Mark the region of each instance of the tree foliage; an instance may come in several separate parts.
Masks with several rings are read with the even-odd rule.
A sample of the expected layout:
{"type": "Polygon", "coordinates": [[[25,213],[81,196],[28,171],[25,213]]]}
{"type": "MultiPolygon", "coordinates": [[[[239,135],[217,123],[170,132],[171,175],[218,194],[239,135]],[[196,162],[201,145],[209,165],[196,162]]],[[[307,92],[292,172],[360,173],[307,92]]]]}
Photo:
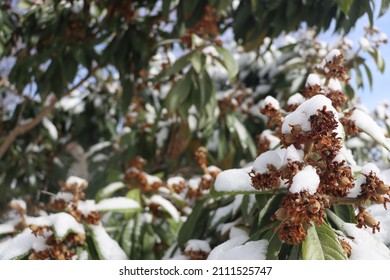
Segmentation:
{"type": "MultiPolygon", "coordinates": [[[[0,12],[1,101],[0,144],[0,210],[5,221],[9,216],[5,206],[14,198],[21,198],[28,203],[24,215],[38,215],[42,209],[50,213],[69,212],[69,203],[77,208],[78,201],[69,202],[61,209],[44,208],[43,204],[52,202],[69,176],[76,175],[89,181],[89,187],[83,191],[89,199],[104,200],[114,195],[135,199],[143,210],[127,213],[111,211],[100,218],[106,229],[130,259],[160,259],[171,246],[169,253],[182,252],[190,239],[209,239],[212,249],[227,239],[221,232],[221,224],[242,220],[236,223],[249,231],[251,240],[267,239],[269,243],[268,258],[344,258],[330,221],[310,228],[307,239],[301,247],[284,244],[274,233],[270,219],[280,204],[281,195],[243,193],[222,195],[214,190],[214,181],[220,169],[240,167],[265,151],[260,141],[268,120],[260,113],[261,101],[269,94],[285,104],[293,94],[301,91],[309,74],[314,72],[332,47],[316,38],[319,33],[330,29],[344,36],[350,32],[359,18],[368,15],[371,26],[366,28],[365,41],[354,49],[344,37],[335,45],[345,56],[345,66],[355,78],[353,83],[346,83],[342,91],[354,102],[356,89],[364,86],[364,75],[372,86],[372,73],[363,57],[367,52],[382,72],[385,66],[378,48],[385,40],[379,31],[372,28],[376,2],[371,0],[297,1],[235,1],[219,0],[179,1],[163,0],[149,1],[75,0],[29,1],[3,2],[0,12]],[[185,223],[175,215],[188,217],[185,223]],[[322,244],[322,239],[331,239],[330,243],[322,244]]],[[[89,222],[75,218],[84,225],[87,238],[81,247],[87,250],[90,258],[105,258],[98,251],[89,222]]],[[[346,222],[354,220],[352,208],[337,205],[332,210],[346,222]]],[[[365,147],[355,148],[363,163],[373,154],[364,152],[365,147]]],[[[385,15],[390,1],[382,0],[378,16],[385,15]]],[[[374,146],[372,140],[362,139],[374,146]]]]}

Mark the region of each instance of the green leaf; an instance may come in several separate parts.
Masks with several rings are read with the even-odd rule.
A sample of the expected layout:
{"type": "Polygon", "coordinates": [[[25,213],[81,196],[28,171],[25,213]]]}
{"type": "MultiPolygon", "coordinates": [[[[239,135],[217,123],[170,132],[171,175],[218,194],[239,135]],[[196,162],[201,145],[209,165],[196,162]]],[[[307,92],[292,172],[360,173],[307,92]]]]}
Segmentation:
{"type": "Polygon", "coordinates": [[[233,80],[236,76],[237,75],[239,70],[238,65],[231,52],[221,47],[218,47],[217,45],[216,49],[220,55],[221,56],[221,60],[218,61],[225,67],[228,72],[229,78],[233,80]]]}
{"type": "MultiPolygon", "coordinates": [[[[352,4],[353,2],[353,0],[335,0],[335,1],[342,12],[346,15],[348,15],[349,12],[352,4]]],[[[361,0],[357,0],[359,1],[361,0]]]]}
{"type": "Polygon", "coordinates": [[[378,17],[380,17],[384,15],[387,11],[389,8],[390,4],[390,0],[382,0],[381,5],[380,11],[378,17]]]}
{"type": "Polygon", "coordinates": [[[363,66],[366,72],[368,80],[369,80],[370,89],[372,90],[373,80],[372,74],[371,71],[368,66],[364,63],[363,62],[363,66]]]}
{"type": "Polygon", "coordinates": [[[199,228],[199,222],[205,215],[204,216],[203,206],[205,202],[205,200],[201,200],[197,202],[197,203],[190,214],[187,219],[181,227],[177,239],[179,247],[180,246],[182,246],[190,239],[199,237],[194,234],[197,228],[198,230],[199,228]]]}
{"type": "Polygon", "coordinates": [[[263,237],[269,240],[269,243],[267,249],[266,259],[269,260],[277,260],[278,258],[279,253],[282,247],[283,243],[279,238],[277,232],[272,229],[263,237]]]}
{"type": "Polygon", "coordinates": [[[302,259],[309,260],[346,260],[347,257],[342,248],[338,240],[336,235],[331,227],[326,223],[324,223],[319,227],[312,222],[311,225],[307,231],[307,235],[305,239],[302,244],[302,259]]]}
{"type": "Polygon", "coordinates": [[[197,74],[200,74],[203,70],[205,65],[206,59],[205,55],[200,52],[195,52],[193,56],[191,58],[191,63],[193,67],[197,74]]]}
{"type": "Polygon", "coordinates": [[[175,61],[173,65],[166,70],[162,72],[154,78],[154,81],[156,81],[164,77],[168,77],[175,73],[176,73],[184,68],[190,62],[192,57],[196,52],[197,51],[193,51],[181,57],[177,60],[175,61]]]}
{"type": "Polygon", "coordinates": [[[183,79],[179,80],[171,89],[168,94],[166,100],[167,104],[166,105],[169,112],[173,112],[179,108],[186,99],[188,96],[193,85],[191,75],[191,71],[185,75],[183,79]]]}
{"type": "Polygon", "coordinates": [[[356,223],[355,215],[354,211],[353,206],[349,205],[340,205],[336,204],[332,206],[334,213],[344,221],[350,223],[356,223]]]}
{"type": "Polygon", "coordinates": [[[259,228],[260,228],[270,223],[271,221],[270,219],[272,215],[274,215],[276,211],[279,207],[284,194],[280,194],[269,197],[269,195],[257,195],[257,197],[260,196],[266,198],[267,201],[263,208],[259,208],[261,209],[259,215],[258,222],[259,228]]]}

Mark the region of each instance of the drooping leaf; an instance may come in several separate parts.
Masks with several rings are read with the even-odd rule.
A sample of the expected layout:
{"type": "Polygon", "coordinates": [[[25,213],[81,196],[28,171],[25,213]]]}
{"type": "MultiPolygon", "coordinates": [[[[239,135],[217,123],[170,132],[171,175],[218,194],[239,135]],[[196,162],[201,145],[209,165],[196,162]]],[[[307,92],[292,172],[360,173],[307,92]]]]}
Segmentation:
{"type": "Polygon", "coordinates": [[[340,244],[338,240],[336,235],[333,230],[328,224],[324,222],[321,226],[317,226],[313,222],[307,231],[307,235],[305,239],[302,244],[302,259],[309,260],[346,260],[347,257],[340,244]]]}
{"type": "Polygon", "coordinates": [[[229,78],[233,80],[236,76],[239,70],[237,62],[234,58],[231,52],[225,49],[226,48],[218,47],[217,45],[216,49],[221,56],[221,60],[220,61],[224,67],[225,67],[228,72],[229,78]]]}
{"type": "Polygon", "coordinates": [[[204,200],[201,200],[197,202],[197,203],[190,214],[187,219],[182,225],[177,238],[178,244],[179,246],[183,246],[189,239],[197,238],[200,237],[195,234],[196,229],[199,229],[199,225],[201,225],[200,220],[205,217],[204,216],[205,212],[204,211],[203,206],[205,202],[204,200]]]}
{"type": "Polygon", "coordinates": [[[345,15],[348,15],[350,9],[353,2],[353,0],[335,0],[335,2],[336,2],[338,6],[345,15]]]}

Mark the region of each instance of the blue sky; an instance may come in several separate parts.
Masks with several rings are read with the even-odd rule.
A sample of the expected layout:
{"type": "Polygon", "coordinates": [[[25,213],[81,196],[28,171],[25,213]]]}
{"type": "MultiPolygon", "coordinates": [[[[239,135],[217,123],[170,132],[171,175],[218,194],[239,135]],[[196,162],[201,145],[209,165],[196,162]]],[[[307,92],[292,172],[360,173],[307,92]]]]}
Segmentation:
{"type": "MultiPolygon", "coordinates": [[[[372,58],[367,55],[368,64],[372,72],[373,76],[373,87],[371,91],[367,81],[365,80],[366,87],[358,92],[362,103],[370,109],[374,109],[377,104],[381,101],[385,99],[390,100],[390,41],[386,44],[381,46],[380,51],[386,63],[385,72],[381,73],[377,68],[372,58]]],[[[368,26],[368,17],[364,17],[359,20],[356,26],[348,36],[353,42],[357,45],[364,32],[364,26],[368,26]]],[[[380,18],[375,20],[374,25],[378,27],[380,31],[386,33],[390,40],[390,14],[388,13],[380,18]]]]}

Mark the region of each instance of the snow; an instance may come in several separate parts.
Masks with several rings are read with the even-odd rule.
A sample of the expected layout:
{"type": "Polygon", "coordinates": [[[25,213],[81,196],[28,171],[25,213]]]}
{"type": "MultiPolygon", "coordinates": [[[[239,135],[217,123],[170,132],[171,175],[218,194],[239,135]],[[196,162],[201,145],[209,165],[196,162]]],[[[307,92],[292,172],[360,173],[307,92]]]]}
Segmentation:
{"type": "Polygon", "coordinates": [[[360,48],[361,46],[362,50],[366,51],[370,49],[371,48],[371,44],[369,40],[367,38],[363,37],[362,36],[359,40],[360,48]]]}
{"type": "Polygon", "coordinates": [[[84,217],[87,217],[90,212],[97,211],[96,204],[94,200],[86,200],[84,201],[79,201],[77,205],[77,210],[81,212],[84,217]]]}
{"type": "Polygon", "coordinates": [[[229,231],[236,225],[242,222],[242,218],[239,218],[235,220],[235,221],[227,223],[220,224],[220,226],[218,228],[220,229],[221,235],[224,235],[229,231]]]}
{"type": "Polygon", "coordinates": [[[340,150],[336,156],[336,157],[332,160],[340,163],[344,160],[352,166],[356,166],[357,164],[354,158],[352,152],[348,149],[344,147],[346,146],[342,146],[340,150]]]}
{"type": "Polygon", "coordinates": [[[149,203],[155,203],[159,205],[168,212],[175,222],[179,222],[180,218],[180,214],[173,204],[169,201],[162,197],[158,195],[153,195],[150,199],[149,203]]]}
{"type": "Polygon", "coordinates": [[[350,116],[351,120],[355,121],[357,127],[368,134],[375,140],[383,146],[388,150],[390,150],[390,143],[388,138],[386,138],[383,130],[368,114],[363,111],[359,109],[355,109],[351,117],[350,116]]]}
{"type": "Polygon", "coordinates": [[[27,209],[26,202],[24,200],[20,199],[12,199],[9,204],[11,208],[17,208],[25,210],[27,209]]]}
{"type": "Polygon", "coordinates": [[[190,179],[189,178],[188,184],[189,188],[193,189],[194,190],[198,189],[199,187],[199,185],[201,181],[201,177],[200,176],[196,176],[194,177],[190,179]]]}
{"type": "Polygon", "coordinates": [[[147,174],[148,173],[143,172],[144,177],[145,176],[148,183],[148,184],[153,185],[154,183],[163,184],[162,180],[159,177],[147,174]]]}
{"type": "Polygon", "coordinates": [[[74,196],[72,193],[66,192],[58,192],[56,195],[52,196],[51,201],[60,200],[62,200],[66,202],[71,202],[73,200],[74,196]]]}
{"type": "Polygon", "coordinates": [[[53,227],[56,235],[59,239],[63,239],[70,232],[81,234],[85,234],[84,230],[83,225],[77,222],[74,217],[69,214],[65,213],[59,213],[53,214],[47,216],[35,217],[27,217],[27,224],[31,225],[42,226],[46,226],[53,227]]]}
{"type": "Polygon", "coordinates": [[[71,176],[67,179],[66,184],[67,185],[76,185],[80,187],[88,186],[88,181],[85,180],[85,179],[75,176],[71,176]]]}
{"type": "Polygon", "coordinates": [[[375,174],[379,177],[381,172],[380,171],[378,167],[373,163],[368,163],[364,165],[361,169],[361,173],[365,175],[370,175],[371,172],[377,173],[375,174]]]}
{"type": "MultiPolygon", "coordinates": [[[[291,132],[292,126],[296,125],[300,125],[303,131],[311,131],[311,125],[309,120],[311,115],[316,115],[318,112],[318,110],[322,110],[325,105],[327,111],[332,111],[337,122],[338,122],[337,112],[332,105],[332,101],[328,98],[323,95],[319,94],[311,98],[300,105],[299,105],[297,109],[286,117],[282,125],[282,134],[290,134],[291,132]]],[[[338,126],[335,130],[340,138],[343,134],[343,129],[339,122],[338,126]]]]}
{"type": "Polygon", "coordinates": [[[306,81],[306,86],[313,86],[317,85],[321,86],[322,85],[320,76],[317,74],[312,74],[314,73],[310,74],[309,75],[306,81]]]}
{"type": "Polygon", "coordinates": [[[42,121],[43,126],[48,130],[50,136],[53,140],[57,140],[58,138],[58,132],[55,126],[49,119],[45,117],[42,121]]]}
{"type": "Polygon", "coordinates": [[[231,169],[223,171],[219,173],[216,179],[214,186],[215,191],[220,192],[246,192],[246,191],[250,192],[255,191],[251,185],[251,179],[249,174],[251,167],[247,168],[239,169],[231,169]]]}
{"type": "Polygon", "coordinates": [[[94,241],[102,258],[108,260],[123,260],[127,259],[125,252],[124,252],[116,241],[110,237],[101,224],[97,225],[89,225],[92,231],[94,241]]]}
{"type": "Polygon", "coordinates": [[[167,185],[170,186],[185,184],[185,180],[184,178],[179,176],[174,176],[176,177],[172,177],[167,180],[167,185]]]}
{"type": "Polygon", "coordinates": [[[91,147],[86,154],[87,157],[89,157],[95,153],[108,147],[111,146],[111,142],[109,141],[105,141],[96,144],[92,146],[91,147]]]}
{"type": "Polygon", "coordinates": [[[329,81],[328,86],[327,84],[328,89],[329,89],[336,92],[337,91],[341,92],[342,90],[342,86],[339,80],[332,78],[329,81]]]}
{"type": "MultiPolygon", "coordinates": [[[[286,150],[285,155],[283,160],[282,165],[285,165],[289,162],[303,162],[304,155],[304,151],[303,150],[299,150],[294,147],[294,145],[290,145],[286,150]]],[[[282,150],[284,150],[283,148],[282,150]]]]}
{"type": "Polygon", "coordinates": [[[366,182],[366,178],[362,175],[368,175],[372,172],[371,171],[375,173],[378,178],[382,180],[383,178],[379,169],[374,163],[367,163],[360,169],[361,174],[357,179],[355,182],[354,187],[348,192],[347,197],[354,198],[355,198],[360,195],[360,194],[362,190],[360,186],[366,182]]]}
{"type": "Polygon", "coordinates": [[[334,49],[332,50],[326,55],[325,60],[328,61],[332,61],[334,57],[340,56],[341,54],[341,53],[338,49],[334,49]]]}
{"type": "MultiPolygon", "coordinates": [[[[375,233],[375,234],[372,233],[372,229],[370,228],[365,229],[367,232],[387,246],[389,246],[390,244],[390,210],[386,210],[383,206],[382,204],[375,204],[377,205],[372,205],[365,209],[377,220],[380,221],[380,231],[375,233]]],[[[390,205],[388,203],[388,209],[390,205]]]]}
{"type": "Polygon", "coordinates": [[[298,93],[295,94],[289,97],[288,101],[287,102],[288,105],[292,105],[296,104],[300,105],[302,103],[306,100],[303,96],[302,94],[298,93]]]}
{"type": "Polygon", "coordinates": [[[126,186],[125,185],[125,184],[121,182],[114,182],[112,183],[111,183],[102,189],[99,195],[99,196],[104,197],[106,197],[110,195],[120,189],[126,186]]]}
{"type": "Polygon", "coordinates": [[[99,211],[106,211],[125,210],[136,209],[140,208],[140,207],[139,203],[132,199],[124,197],[112,197],[114,198],[109,198],[101,200],[100,202],[96,204],[96,210],[99,211]]]}
{"type": "Polygon", "coordinates": [[[268,172],[268,165],[273,165],[276,169],[280,169],[282,166],[283,160],[285,155],[284,151],[286,151],[279,148],[277,149],[265,152],[258,156],[254,162],[253,167],[253,169],[255,172],[263,174],[268,172]]]}
{"type": "Polygon", "coordinates": [[[211,251],[209,243],[207,241],[195,239],[190,239],[192,240],[188,240],[185,248],[185,252],[194,251],[200,251],[208,253],[211,251]]]}
{"type": "Polygon", "coordinates": [[[268,244],[267,240],[250,241],[246,243],[244,243],[248,240],[248,236],[242,235],[231,239],[219,245],[212,250],[209,255],[208,260],[265,260],[268,244]]]}
{"type": "Polygon", "coordinates": [[[210,222],[210,226],[212,227],[218,224],[220,221],[222,219],[229,216],[230,214],[234,212],[234,203],[231,203],[227,205],[222,207],[217,208],[212,214],[212,218],[210,222]]]}
{"type": "Polygon", "coordinates": [[[347,197],[351,198],[355,198],[360,195],[361,191],[362,191],[361,186],[362,184],[366,182],[366,178],[363,176],[359,176],[356,180],[352,189],[350,189],[347,195],[347,197]]]}
{"type": "Polygon", "coordinates": [[[23,256],[29,252],[33,248],[42,248],[42,243],[45,239],[44,235],[35,237],[30,228],[26,228],[25,230],[14,237],[0,243],[0,260],[4,260],[15,259],[23,256]]]}
{"type": "Polygon", "coordinates": [[[273,135],[273,131],[266,129],[260,135],[261,138],[266,139],[269,143],[269,149],[275,149],[280,143],[280,139],[277,137],[273,135]]]}
{"type": "Polygon", "coordinates": [[[235,247],[240,246],[246,242],[249,238],[246,236],[241,236],[226,241],[215,247],[210,253],[208,257],[208,260],[217,260],[222,258],[224,254],[235,247]]]}
{"type": "Polygon", "coordinates": [[[292,180],[292,184],[289,190],[292,193],[298,193],[303,191],[307,191],[312,195],[316,192],[320,182],[320,179],[317,173],[316,174],[316,169],[310,165],[309,165],[305,167],[294,176],[292,180]]]}
{"type": "Polygon", "coordinates": [[[216,172],[214,173],[220,173],[222,171],[219,167],[212,165],[211,165],[207,167],[208,172],[212,173],[216,172]]]}
{"type": "Polygon", "coordinates": [[[270,105],[275,109],[278,110],[280,109],[280,105],[278,100],[275,99],[275,98],[271,96],[267,96],[265,99],[260,102],[260,108],[265,108],[265,106],[270,105]]]}
{"type": "Polygon", "coordinates": [[[4,234],[13,233],[15,230],[14,225],[10,224],[0,224],[0,235],[4,234]]]}
{"type": "Polygon", "coordinates": [[[346,223],[342,225],[342,229],[346,234],[354,239],[345,239],[351,247],[351,254],[350,259],[355,260],[390,260],[390,249],[380,241],[372,236],[371,234],[363,230],[357,228],[355,224],[346,223]]]}

